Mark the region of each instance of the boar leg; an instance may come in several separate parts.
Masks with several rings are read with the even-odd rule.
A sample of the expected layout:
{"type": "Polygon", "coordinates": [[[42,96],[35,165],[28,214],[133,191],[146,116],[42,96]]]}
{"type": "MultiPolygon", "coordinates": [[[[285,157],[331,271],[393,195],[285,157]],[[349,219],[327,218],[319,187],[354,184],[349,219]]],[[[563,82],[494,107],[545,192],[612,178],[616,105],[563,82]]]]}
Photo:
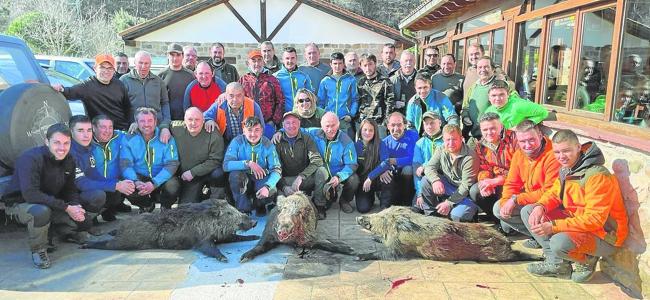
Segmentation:
{"type": "Polygon", "coordinates": [[[326,240],[319,240],[314,243],[313,248],[314,248],[331,252],[336,253],[346,254],[350,255],[354,253],[354,250],[346,244],[342,242],[325,239],[326,240]]]}
{"type": "Polygon", "coordinates": [[[267,252],[277,246],[278,242],[272,239],[268,238],[268,235],[265,235],[256,245],[256,246],[242,255],[240,259],[240,262],[244,263],[254,258],[259,255],[267,252]]]}
{"type": "Polygon", "coordinates": [[[223,254],[217,247],[217,246],[214,242],[210,241],[202,241],[195,249],[198,251],[209,257],[213,257],[222,262],[227,262],[228,260],[223,254]]]}
{"type": "Polygon", "coordinates": [[[225,243],[235,242],[248,241],[258,240],[260,237],[261,236],[253,235],[242,235],[234,234],[229,237],[223,240],[222,242],[225,243]]]}

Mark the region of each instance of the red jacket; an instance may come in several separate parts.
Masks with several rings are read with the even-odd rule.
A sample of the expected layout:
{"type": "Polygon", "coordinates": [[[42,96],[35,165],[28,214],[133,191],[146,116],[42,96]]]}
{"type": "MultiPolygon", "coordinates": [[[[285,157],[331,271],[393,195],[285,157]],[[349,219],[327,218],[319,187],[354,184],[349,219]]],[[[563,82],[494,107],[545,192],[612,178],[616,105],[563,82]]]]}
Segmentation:
{"type": "Polygon", "coordinates": [[[261,73],[257,76],[250,72],[240,77],[239,82],[244,88],[245,96],[254,100],[260,106],[265,122],[272,122],[277,125],[280,125],[284,111],[284,96],[281,90],[279,81],[273,76],[266,73],[261,73]]]}

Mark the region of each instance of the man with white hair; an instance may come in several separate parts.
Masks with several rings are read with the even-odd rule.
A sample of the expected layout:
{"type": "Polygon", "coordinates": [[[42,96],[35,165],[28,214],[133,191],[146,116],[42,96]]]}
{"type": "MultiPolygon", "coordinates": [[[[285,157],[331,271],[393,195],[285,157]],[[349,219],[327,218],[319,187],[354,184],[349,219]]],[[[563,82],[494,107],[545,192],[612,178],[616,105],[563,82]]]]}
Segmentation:
{"type": "Polygon", "coordinates": [[[183,56],[183,67],[184,67],[192,71],[194,71],[196,67],[197,63],[198,56],[196,48],[190,45],[187,45],[183,47],[184,58],[183,56]]]}
{"type": "Polygon", "coordinates": [[[157,122],[161,128],[160,133],[160,139],[164,144],[170,139],[171,135],[168,128],[171,120],[169,101],[169,96],[166,85],[161,78],[150,72],[151,64],[151,55],[145,51],[138,51],[135,55],[135,67],[131,72],[124,75],[120,79],[126,87],[131,105],[132,116],[138,108],[145,107],[151,108],[155,110],[157,115],[157,122]]]}
{"type": "MultiPolygon", "coordinates": [[[[394,99],[393,111],[398,111],[405,115],[406,115],[406,103],[416,94],[415,85],[415,78],[417,73],[415,69],[415,55],[408,51],[403,51],[400,56],[399,68],[390,78],[393,85],[394,99]]],[[[393,113],[390,111],[386,113],[393,113]]]]}

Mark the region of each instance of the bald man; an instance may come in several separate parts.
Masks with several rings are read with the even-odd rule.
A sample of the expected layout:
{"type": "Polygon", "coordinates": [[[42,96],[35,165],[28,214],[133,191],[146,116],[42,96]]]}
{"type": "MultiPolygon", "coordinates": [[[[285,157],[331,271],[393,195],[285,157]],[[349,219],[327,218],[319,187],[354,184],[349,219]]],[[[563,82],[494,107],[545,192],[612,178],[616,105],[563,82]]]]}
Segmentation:
{"type": "Polygon", "coordinates": [[[417,73],[415,69],[415,58],[414,54],[408,51],[403,51],[400,56],[400,67],[390,78],[393,85],[394,99],[393,111],[388,111],[387,114],[391,113],[394,111],[398,111],[404,115],[406,115],[406,105],[409,99],[411,99],[416,92],[415,87],[415,77],[417,73]]]}
{"type": "Polygon", "coordinates": [[[202,113],[197,107],[189,107],[184,114],[184,121],[172,121],[170,129],[175,138],[178,149],[180,164],[180,178],[181,186],[180,199],[179,203],[184,203],[199,202],[203,198],[202,191],[204,186],[216,187],[218,183],[224,184],[224,173],[222,168],[222,164],[224,156],[224,142],[222,137],[218,131],[207,132],[204,127],[204,118],[202,113]]]}
{"type": "Polygon", "coordinates": [[[161,128],[160,135],[160,139],[163,143],[167,143],[171,136],[169,129],[168,129],[171,118],[169,102],[169,94],[166,85],[162,79],[150,72],[151,62],[151,55],[145,51],[138,51],[135,55],[135,66],[132,71],[122,76],[120,79],[125,85],[131,105],[131,116],[133,116],[136,110],[141,107],[146,107],[154,109],[157,114],[157,122],[161,128]]]}

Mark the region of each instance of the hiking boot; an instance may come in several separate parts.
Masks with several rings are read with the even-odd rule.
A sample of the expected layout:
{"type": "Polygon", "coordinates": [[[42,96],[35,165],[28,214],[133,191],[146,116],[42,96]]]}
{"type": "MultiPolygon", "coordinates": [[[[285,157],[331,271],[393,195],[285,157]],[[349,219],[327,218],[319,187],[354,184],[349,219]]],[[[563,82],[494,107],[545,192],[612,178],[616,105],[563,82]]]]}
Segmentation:
{"type": "Polygon", "coordinates": [[[111,222],[117,220],[116,215],[115,217],[115,212],[112,210],[106,209],[108,210],[104,210],[101,214],[102,218],[105,222],[111,222]]]}
{"type": "Polygon", "coordinates": [[[596,265],[600,257],[590,256],[588,255],[585,263],[575,263],[573,272],[571,276],[572,281],[579,283],[584,283],[589,281],[593,276],[595,271],[596,265]]]}
{"type": "Polygon", "coordinates": [[[545,262],[532,263],[527,266],[527,271],[533,275],[537,276],[554,277],[564,279],[568,279],[572,277],[572,271],[571,264],[567,262],[557,263],[552,263],[547,261],[543,261],[545,262]]]}
{"type": "Polygon", "coordinates": [[[540,244],[533,238],[528,238],[530,239],[525,240],[522,244],[525,248],[536,249],[540,249],[542,248],[540,244]]]}
{"type": "Polygon", "coordinates": [[[355,210],[354,209],[351,205],[350,202],[345,202],[341,201],[340,203],[340,207],[343,212],[347,213],[351,213],[355,210]]]}
{"type": "Polygon", "coordinates": [[[318,220],[322,220],[326,219],[326,208],[323,206],[317,206],[317,214],[318,220]]]}
{"type": "Polygon", "coordinates": [[[132,211],[132,207],[128,205],[127,206],[124,202],[120,202],[115,208],[117,212],[122,212],[127,213],[132,211]]]}
{"type": "Polygon", "coordinates": [[[32,252],[32,258],[34,265],[38,268],[42,269],[46,269],[50,267],[51,266],[51,262],[49,257],[45,248],[41,248],[43,249],[38,249],[32,252]]]}

